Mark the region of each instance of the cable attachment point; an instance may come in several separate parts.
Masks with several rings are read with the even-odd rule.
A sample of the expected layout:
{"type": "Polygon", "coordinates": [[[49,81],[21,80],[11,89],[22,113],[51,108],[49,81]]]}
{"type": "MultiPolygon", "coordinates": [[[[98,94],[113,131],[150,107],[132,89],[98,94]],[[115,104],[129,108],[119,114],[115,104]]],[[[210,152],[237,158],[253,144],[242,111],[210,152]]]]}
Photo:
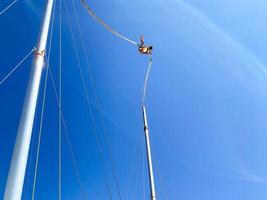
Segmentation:
{"type": "Polygon", "coordinates": [[[145,133],[148,129],[148,127],[146,126],[144,126],[144,131],[145,133]]]}
{"type": "Polygon", "coordinates": [[[37,56],[45,57],[45,50],[41,51],[39,51],[36,49],[35,48],[34,54],[37,58],[37,56]]]}

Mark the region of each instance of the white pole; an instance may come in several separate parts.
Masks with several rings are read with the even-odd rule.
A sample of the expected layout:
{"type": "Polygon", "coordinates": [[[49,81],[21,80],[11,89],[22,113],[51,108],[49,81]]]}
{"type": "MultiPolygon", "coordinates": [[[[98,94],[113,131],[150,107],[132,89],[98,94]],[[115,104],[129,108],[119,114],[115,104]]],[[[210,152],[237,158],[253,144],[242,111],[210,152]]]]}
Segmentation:
{"type": "Polygon", "coordinates": [[[47,5],[44,17],[41,28],[40,36],[34,58],[31,72],[29,80],[25,98],[20,121],[18,129],[17,136],[13,152],[7,181],[4,196],[4,200],[20,200],[22,195],[25,173],[26,169],[29,150],[33,126],[38,95],[43,66],[44,64],[44,58],[49,28],[51,15],[53,6],[53,0],[47,0],[47,5]]]}
{"type": "Polygon", "coordinates": [[[147,155],[148,163],[149,178],[150,184],[150,199],[152,200],[156,200],[156,196],[155,187],[153,171],[153,166],[151,152],[150,143],[149,132],[147,118],[146,109],[144,105],[142,107],[143,114],[144,132],[145,132],[146,144],[147,155]]]}

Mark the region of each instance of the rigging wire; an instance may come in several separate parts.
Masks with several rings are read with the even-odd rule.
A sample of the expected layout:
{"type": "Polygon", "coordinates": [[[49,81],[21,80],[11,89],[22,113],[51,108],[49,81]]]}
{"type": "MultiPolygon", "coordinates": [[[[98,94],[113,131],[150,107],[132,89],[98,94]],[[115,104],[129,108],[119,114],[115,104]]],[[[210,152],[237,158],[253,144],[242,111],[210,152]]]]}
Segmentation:
{"type": "MultiPolygon", "coordinates": [[[[66,124],[63,113],[61,109],[58,110],[60,110],[60,114],[62,119],[63,125],[68,143],[68,146],[71,154],[71,158],[75,173],[75,176],[78,182],[80,191],[83,198],[82,199],[86,200],[86,194],[84,189],[83,188],[79,172],[77,163],[75,157],[75,156],[70,140],[66,124]]],[[[47,67],[47,73],[49,73],[50,77],[51,78],[53,87],[57,102],[58,108],[62,107],[60,105],[59,96],[57,93],[57,92],[54,79],[50,68],[50,62],[49,64],[50,58],[50,50],[49,51],[47,67]]],[[[52,24],[51,33],[53,32],[54,17],[54,13],[53,15],[53,19],[52,24]]],[[[51,34],[50,42],[50,47],[49,49],[51,49],[51,46],[52,36],[51,34]]],[[[40,148],[41,139],[39,139],[38,145],[40,148]]],[[[37,171],[38,165],[38,163],[37,162],[35,171],[37,171]]],[[[35,176],[35,184],[36,182],[36,174],[35,176]]],[[[39,133],[39,138],[41,138],[40,134],[39,133]]],[[[36,155],[39,155],[39,151],[38,154],[36,155]]],[[[55,12],[55,11],[56,10],[52,11],[55,12]]],[[[39,126],[42,127],[42,125],[39,126]]],[[[34,173],[37,174],[37,172],[34,173]]],[[[34,194],[33,195],[34,197],[34,194]]]]}
{"type": "Polygon", "coordinates": [[[97,148],[104,172],[105,180],[109,195],[109,198],[112,199],[112,197],[110,189],[108,182],[107,174],[106,173],[106,169],[103,151],[101,148],[99,136],[98,132],[96,128],[96,123],[93,115],[93,111],[91,105],[89,96],[86,85],[84,75],[82,71],[81,63],[78,52],[76,44],[74,39],[74,35],[73,30],[70,24],[70,18],[65,0],[64,1],[64,5],[66,12],[68,24],[70,31],[73,44],[75,52],[75,55],[77,60],[83,87],[85,94],[86,99],[89,110],[89,111],[93,126],[93,133],[94,133],[97,144],[97,148]]]}
{"type": "Polygon", "coordinates": [[[91,66],[89,63],[89,61],[87,51],[84,40],[84,37],[81,30],[81,26],[79,20],[76,7],[75,6],[74,1],[72,0],[72,6],[74,10],[76,22],[78,26],[78,29],[80,37],[82,44],[83,51],[84,53],[87,66],[89,73],[90,78],[92,87],[93,87],[94,94],[96,101],[96,107],[98,112],[100,116],[100,122],[104,132],[103,137],[104,135],[104,141],[105,145],[107,148],[108,157],[110,161],[112,169],[112,173],[114,177],[118,194],[120,199],[122,199],[118,178],[116,172],[115,167],[112,156],[113,157],[111,152],[110,147],[107,142],[107,140],[105,136],[107,135],[107,131],[105,126],[104,125],[104,121],[100,106],[100,102],[99,101],[95,82],[92,71],[91,66]]]}
{"type": "Polygon", "coordinates": [[[3,14],[17,2],[19,0],[14,0],[14,1],[1,11],[0,12],[0,16],[3,14]]]}
{"type": "MultiPolygon", "coordinates": [[[[32,196],[31,190],[32,192],[32,186],[31,181],[33,174],[34,176],[34,170],[33,172],[30,168],[26,173],[24,184],[25,195],[24,198],[27,199],[31,199],[31,194],[32,196]]],[[[28,158],[27,165],[32,166],[34,166],[35,162],[35,157],[36,159],[34,148],[35,148],[34,145],[31,145],[29,150],[29,154],[28,158]]],[[[36,126],[40,124],[36,122],[38,121],[36,120],[33,125],[33,132],[34,134],[38,128],[38,127],[36,126]]],[[[31,141],[35,141],[36,137],[33,133],[31,141]]],[[[38,114],[38,111],[37,112],[38,114]]]]}
{"type": "Polygon", "coordinates": [[[86,196],[85,190],[83,188],[81,178],[79,175],[79,171],[77,163],[75,157],[74,151],[72,145],[70,141],[69,132],[68,134],[66,123],[63,117],[62,113],[61,112],[62,121],[64,128],[66,134],[65,134],[67,141],[68,145],[70,149],[72,159],[74,162],[73,161],[74,166],[74,170],[75,170],[76,177],[79,183],[79,187],[82,188],[82,197],[84,200],[87,199],[86,196]]]}
{"type": "MultiPolygon", "coordinates": [[[[105,28],[113,34],[125,40],[138,46],[140,46],[139,44],[129,39],[115,31],[101,19],[97,16],[85,1],[86,0],[81,0],[81,1],[83,5],[87,10],[91,16],[105,28]]],[[[144,107],[145,101],[147,88],[147,84],[151,68],[152,64],[152,55],[150,54],[149,62],[145,79],[144,83],[143,92],[142,104],[144,107]]],[[[144,193],[144,197],[145,199],[145,195],[144,193]]]]}
{"type": "Polygon", "coordinates": [[[99,23],[106,29],[113,34],[124,40],[137,46],[138,46],[140,45],[136,42],[126,37],[114,30],[100,18],[96,15],[93,11],[85,1],[86,0],[81,0],[81,2],[83,5],[87,10],[90,15],[99,23]]]}
{"type": "MultiPolygon", "coordinates": [[[[147,69],[147,70],[144,82],[143,91],[142,105],[144,106],[145,104],[147,89],[148,81],[152,65],[152,55],[150,55],[149,62],[147,69]]],[[[145,181],[143,186],[144,188],[144,199],[146,198],[145,195],[146,197],[145,190],[145,181]]],[[[144,171],[144,168],[143,169],[144,171]]]]}
{"type": "MultiPolygon", "coordinates": [[[[26,174],[24,182],[25,183],[24,188],[27,189],[28,192],[25,191],[25,199],[30,199],[32,194],[31,195],[32,187],[31,181],[32,175],[33,174],[34,176],[34,170],[33,172],[30,168],[29,170],[26,170],[26,174]]],[[[34,165],[36,156],[35,156],[34,152],[35,153],[34,149],[35,149],[34,145],[31,145],[29,150],[28,163],[27,165],[32,166],[34,165]]],[[[34,119],[33,128],[32,132],[35,133],[37,129],[38,130],[39,130],[39,126],[38,128],[39,123],[36,119],[35,121],[34,119]]],[[[34,134],[33,133],[31,141],[35,141],[36,137],[38,139],[36,134],[34,134]]],[[[36,108],[36,113],[40,113],[38,112],[42,109],[40,108],[36,108]]],[[[39,98],[37,101],[37,104],[39,104],[40,100],[39,98]]]]}
{"type": "MultiPolygon", "coordinates": [[[[136,156],[137,158],[138,146],[140,142],[141,144],[140,138],[138,137],[135,142],[134,147],[132,159],[130,163],[131,163],[131,167],[129,175],[129,181],[126,187],[126,199],[129,199],[130,187],[131,189],[132,183],[131,185],[133,178],[134,180],[134,169],[136,169],[135,164],[134,166],[135,162],[136,158],[137,160],[136,156]]],[[[135,131],[139,133],[140,128],[141,124],[141,120],[138,120],[137,131],[135,131]]]]}
{"type": "MultiPolygon", "coordinates": [[[[145,104],[147,89],[148,81],[152,65],[152,54],[150,54],[149,59],[149,63],[147,69],[147,70],[144,82],[143,91],[142,106],[145,106],[145,104]]],[[[145,192],[144,194],[144,200],[145,198],[145,192]]],[[[145,184],[144,182],[144,186],[145,188],[145,184]]]]}
{"type": "Polygon", "coordinates": [[[62,120],[61,116],[62,104],[62,2],[63,1],[59,0],[59,42],[59,103],[58,118],[59,116],[58,123],[59,123],[58,126],[58,199],[61,200],[62,196],[62,129],[62,120]]]}
{"type": "MultiPolygon", "coordinates": [[[[115,31],[101,19],[97,16],[85,1],[86,0],[81,0],[81,1],[83,5],[87,10],[90,15],[105,28],[113,34],[129,42],[138,46],[140,46],[141,45],[127,38],[119,33],[115,31]]],[[[152,64],[152,54],[150,54],[149,62],[148,66],[144,83],[143,92],[142,104],[143,106],[145,105],[145,101],[147,89],[148,78],[149,78],[151,68],[152,64]]]]}
{"type": "MultiPolygon", "coordinates": [[[[105,28],[113,34],[125,40],[138,46],[140,46],[141,45],[137,45],[139,44],[129,39],[115,31],[101,19],[97,16],[85,1],[86,0],[81,0],[81,1],[83,5],[87,10],[91,16],[105,28]]],[[[145,79],[144,84],[143,92],[142,105],[146,104],[145,103],[146,94],[147,88],[147,84],[150,72],[150,71],[152,64],[152,55],[150,55],[149,63],[145,79]]]]}
{"type": "MultiPolygon", "coordinates": [[[[74,169],[75,175],[78,182],[80,191],[83,199],[86,200],[86,193],[83,187],[83,186],[80,175],[78,166],[74,152],[70,139],[69,134],[69,130],[68,132],[67,126],[64,115],[62,110],[60,110],[61,117],[62,119],[62,123],[64,130],[65,135],[67,140],[67,143],[71,154],[71,158],[74,169]]],[[[60,105],[59,96],[57,92],[55,81],[54,77],[53,76],[52,72],[50,68],[48,68],[49,72],[49,74],[52,84],[53,88],[57,103],[58,109],[60,105]]],[[[49,63],[48,64],[49,66],[49,63]]]]}
{"type": "Polygon", "coordinates": [[[41,140],[42,135],[43,119],[45,105],[46,97],[47,86],[48,70],[46,72],[45,82],[43,98],[42,103],[42,107],[40,123],[39,132],[37,148],[36,160],[35,164],[34,177],[33,189],[32,194],[32,200],[34,200],[35,191],[36,187],[37,175],[38,170],[39,156],[41,140]]]}
{"type": "MultiPolygon", "coordinates": [[[[86,0],[81,0],[81,1],[83,5],[87,10],[91,16],[105,28],[113,34],[125,40],[138,46],[140,46],[139,44],[127,38],[119,33],[115,31],[101,19],[97,16],[85,1],[86,0]]],[[[149,63],[144,84],[143,94],[142,103],[144,106],[145,101],[147,86],[147,84],[151,67],[152,65],[152,55],[150,55],[149,63]]]]}
{"type": "Polygon", "coordinates": [[[0,86],[15,72],[24,62],[36,49],[36,47],[34,47],[34,48],[30,50],[30,51],[17,65],[3,78],[0,82],[0,86]]]}
{"type": "MultiPolygon", "coordinates": [[[[40,148],[42,136],[43,120],[45,105],[47,88],[48,74],[49,69],[49,65],[48,65],[46,70],[45,81],[43,98],[42,103],[41,116],[39,129],[38,140],[36,157],[34,173],[33,187],[32,194],[32,200],[34,200],[36,186],[37,180],[38,167],[39,159],[40,148]]],[[[52,45],[53,33],[54,24],[56,5],[56,0],[55,0],[54,5],[55,5],[53,9],[52,20],[50,35],[50,38],[48,52],[48,57],[47,61],[49,64],[50,60],[51,50],[52,45]]]]}
{"type": "Polygon", "coordinates": [[[134,168],[136,169],[136,173],[133,180],[133,186],[132,190],[133,194],[132,199],[135,200],[140,198],[141,197],[137,195],[137,193],[139,194],[137,185],[140,185],[137,183],[141,183],[138,181],[142,179],[142,146],[140,150],[140,147],[139,146],[139,155],[137,159],[136,165],[138,165],[134,168]],[[140,151],[141,150],[141,153],[140,151]]]}

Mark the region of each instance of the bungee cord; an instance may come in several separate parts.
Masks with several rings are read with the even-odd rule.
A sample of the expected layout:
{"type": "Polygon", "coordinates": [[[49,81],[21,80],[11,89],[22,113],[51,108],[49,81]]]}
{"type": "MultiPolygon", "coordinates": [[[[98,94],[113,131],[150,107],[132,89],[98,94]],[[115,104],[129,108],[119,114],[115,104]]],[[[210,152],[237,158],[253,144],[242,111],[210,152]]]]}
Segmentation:
{"type": "Polygon", "coordinates": [[[149,77],[152,64],[152,55],[150,55],[149,62],[145,78],[143,90],[143,95],[142,102],[143,106],[145,104],[145,100],[146,96],[147,88],[148,79],[149,77]]]}
{"type": "Polygon", "coordinates": [[[0,16],[3,14],[17,2],[19,0],[16,0],[14,1],[5,8],[0,12],[0,16]]]}
{"type": "MultiPolygon", "coordinates": [[[[146,94],[147,90],[147,86],[151,68],[152,64],[152,46],[145,46],[143,37],[141,37],[141,43],[139,44],[128,38],[122,35],[116,31],[114,30],[100,18],[97,16],[85,1],[86,0],[81,0],[81,1],[83,5],[94,20],[101,24],[104,28],[114,35],[126,41],[139,47],[138,49],[141,54],[146,54],[150,56],[149,58],[149,62],[144,82],[143,90],[142,105],[146,104],[145,103],[146,94]]],[[[74,5],[72,0],[72,4],[74,8],[76,19],[78,26],[83,48],[85,53],[86,61],[87,65],[89,65],[88,56],[87,58],[86,50],[81,32],[80,24],[79,23],[77,19],[77,13],[74,5]]],[[[87,92],[86,86],[85,86],[83,74],[81,68],[79,58],[77,51],[77,48],[75,48],[76,56],[77,57],[80,70],[81,74],[82,81],[84,85],[85,92],[87,101],[90,108],[90,104],[87,92]]],[[[115,176],[117,187],[119,189],[118,185],[116,177],[115,176]]],[[[94,89],[95,91],[95,87],[93,83],[94,89]]],[[[72,39],[74,40],[73,37],[72,35],[72,39]]],[[[120,191],[118,190],[119,191],[119,195],[120,195],[120,191]]],[[[145,198],[145,194],[144,192],[144,196],[145,198]]],[[[91,110],[90,113],[92,114],[91,110]]],[[[94,120],[93,117],[92,120],[94,120]]],[[[97,99],[97,94],[96,97],[97,99]]],[[[99,107],[98,110],[99,112],[99,107]]],[[[121,195],[120,198],[121,200],[121,195]]]]}
{"type": "Polygon", "coordinates": [[[98,17],[85,1],[86,0],[81,0],[81,2],[91,16],[98,22],[106,29],[113,34],[122,39],[128,42],[137,46],[138,46],[140,45],[136,42],[126,37],[114,30],[100,18],[98,17]]]}
{"type": "MultiPolygon", "coordinates": [[[[83,198],[86,199],[85,191],[84,191],[79,173],[78,166],[76,161],[74,152],[72,147],[67,129],[66,123],[64,118],[61,106],[61,8],[60,11],[60,79],[60,84],[59,95],[57,92],[52,74],[49,63],[50,62],[51,40],[52,42],[53,28],[54,22],[55,8],[54,7],[53,14],[52,28],[51,30],[49,51],[47,69],[45,77],[45,83],[42,104],[41,118],[40,123],[38,141],[37,151],[34,175],[34,179],[32,196],[32,200],[34,200],[35,191],[37,178],[39,157],[40,148],[42,135],[43,119],[46,97],[48,77],[48,74],[50,74],[52,81],[59,109],[59,120],[60,126],[59,130],[60,136],[59,166],[60,180],[61,178],[61,122],[64,128],[68,144],[70,150],[74,168],[76,177],[78,181],[83,198]]],[[[95,14],[85,1],[86,0],[80,0],[85,7],[90,15],[106,29],[113,34],[118,37],[136,46],[140,47],[140,44],[126,37],[113,29],[95,14]]],[[[22,65],[25,61],[36,49],[35,47],[5,76],[0,82],[0,86],[22,65]]],[[[149,63],[144,83],[142,103],[143,105],[145,102],[147,87],[148,80],[152,64],[152,57],[150,54],[149,63]]],[[[86,99],[88,104],[90,108],[90,113],[92,116],[92,108],[91,108],[83,74],[81,74],[83,83],[86,95],[86,99]]],[[[15,0],[3,10],[0,12],[0,16],[6,12],[10,8],[19,0],[15,0]]],[[[59,182],[59,193],[60,191],[59,199],[61,199],[61,179],[59,182]]],[[[118,184],[117,178],[115,173],[116,184],[119,189],[118,184]]],[[[119,196],[121,197],[120,190],[118,189],[119,196]]],[[[76,55],[78,56],[77,50],[75,47],[76,55]]],[[[112,199],[110,191],[109,190],[110,199],[112,199]]],[[[87,64],[89,63],[87,57],[86,60],[87,64]]],[[[97,136],[97,131],[95,130],[96,138],[97,136]]],[[[66,4],[65,0],[64,1],[66,9],[66,4]]],[[[78,61],[80,66],[82,64],[78,61]]],[[[82,72],[80,67],[80,72],[82,72]]],[[[145,191],[145,185],[144,188],[145,191]]]]}
{"type": "Polygon", "coordinates": [[[36,47],[34,47],[20,62],[3,78],[0,82],[0,86],[15,72],[24,62],[36,49],[36,47]]]}
{"type": "Polygon", "coordinates": [[[147,46],[149,47],[144,46],[144,39],[142,35],[141,38],[141,44],[139,44],[128,38],[122,35],[113,29],[106,23],[94,13],[94,12],[89,6],[86,2],[85,0],[81,0],[81,2],[91,16],[106,29],[110,32],[118,37],[139,47],[139,50],[141,54],[146,54],[150,56],[149,61],[148,69],[147,70],[146,77],[144,83],[143,96],[142,103],[144,106],[145,101],[147,86],[147,84],[151,67],[152,65],[152,46],[147,46]]]}
{"type": "MultiPolygon", "coordinates": [[[[97,16],[85,1],[86,0],[81,0],[81,1],[83,5],[91,16],[106,29],[113,34],[120,38],[137,46],[138,46],[138,51],[142,54],[149,55],[149,61],[147,70],[144,82],[143,88],[142,107],[143,112],[146,112],[144,111],[145,107],[145,102],[147,90],[148,81],[152,64],[152,51],[153,47],[151,46],[146,46],[144,43],[144,38],[142,35],[140,39],[140,44],[137,43],[122,35],[116,31],[114,30],[100,18],[97,16]]],[[[144,130],[148,129],[147,128],[145,123],[144,126],[144,130]]],[[[154,196],[156,194],[150,194],[154,196]]],[[[153,182],[155,181],[151,180],[149,180],[153,182]]],[[[145,197],[145,192],[144,194],[144,199],[145,197]]],[[[150,171],[151,173],[151,168],[150,171]]]]}

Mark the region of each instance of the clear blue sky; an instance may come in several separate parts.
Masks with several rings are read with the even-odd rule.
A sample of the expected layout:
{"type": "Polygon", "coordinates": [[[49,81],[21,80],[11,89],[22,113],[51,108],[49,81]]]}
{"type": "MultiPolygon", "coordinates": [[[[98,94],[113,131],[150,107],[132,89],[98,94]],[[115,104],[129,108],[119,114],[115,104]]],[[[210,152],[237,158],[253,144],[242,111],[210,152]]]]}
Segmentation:
{"type": "MultiPolygon", "coordinates": [[[[145,35],[146,41],[155,47],[154,61],[148,88],[147,105],[151,135],[152,150],[155,167],[155,176],[158,198],[166,200],[265,200],[267,196],[267,122],[267,29],[265,25],[267,2],[263,0],[246,1],[242,0],[189,0],[185,1],[173,0],[142,0],[128,1],[122,0],[96,1],[88,0],[95,12],[115,29],[133,39],[138,39],[141,34],[145,35]]],[[[94,108],[94,114],[107,169],[102,168],[93,131],[93,126],[88,110],[64,8],[63,13],[63,109],[83,186],[89,199],[106,200],[108,196],[104,173],[106,173],[113,199],[119,199],[112,173],[111,163],[108,159],[108,146],[111,151],[121,193],[124,200],[148,199],[147,168],[143,160],[144,146],[140,109],[143,82],[148,59],[138,54],[135,47],[112,35],[95,22],[86,12],[78,1],[76,3],[95,83],[104,121],[104,128],[101,124],[100,116],[95,107],[96,101],[84,57],[72,6],[69,0],[67,5],[79,52],[91,102],[94,108]],[[104,145],[104,137],[108,145],[104,145]]],[[[44,8],[45,1],[22,0],[0,17],[0,77],[2,77],[35,45],[44,8]]],[[[31,63],[29,58],[24,64],[0,89],[0,199],[3,194],[31,63]]],[[[57,176],[58,110],[51,82],[49,80],[37,185],[36,199],[57,199],[57,176]]],[[[62,187],[63,199],[81,199],[81,195],[71,160],[69,149],[63,131],[63,183],[62,187]]],[[[25,181],[23,199],[30,199],[31,193],[41,104],[39,100],[35,126],[25,181]]],[[[51,66],[56,82],[58,83],[58,43],[59,27],[57,5],[51,62],[51,66]]],[[[6,0],[0,2],[0,11],[10,2],[6,0]]]]}

